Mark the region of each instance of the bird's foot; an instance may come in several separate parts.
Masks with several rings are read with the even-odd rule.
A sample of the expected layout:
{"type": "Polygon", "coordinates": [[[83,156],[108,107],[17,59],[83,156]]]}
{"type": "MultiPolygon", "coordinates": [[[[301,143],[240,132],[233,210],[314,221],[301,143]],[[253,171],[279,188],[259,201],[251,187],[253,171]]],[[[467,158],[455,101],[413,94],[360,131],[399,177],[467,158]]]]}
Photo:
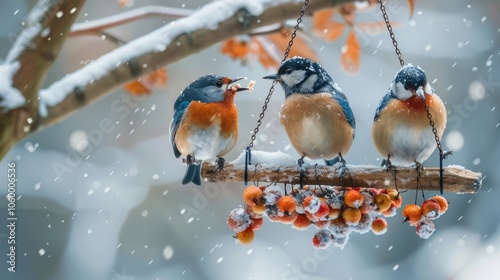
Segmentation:
{"type": "Polygon", "coordinates": [[[443,158],[443,159],[447,159],[449,157],[447,156],[453,155],[453,151],[443,151],[443,156],[442,154],[443,158]]]}
{"type": "Polygon", "coordinates": [[[197,161],[193,155],[187,155],[187,157],[182,159],[182,164],[185,165],[198,165],[202,162],[201,161],[197,161]]]}
{"type": "Polygon", "coordinates": [[[394,166],[390,160],[390,155],[388,158],[383,160],[383,164],[386,168],[387,171],[390,172],[394,180],[394,183],[396,191],[399,193],[397,185],[397,178],[396,173],[397,171],[395,165],[394,166]]]}
{"type": "Polygon", "coordinates": [[[347,174],[350,181],[351,187],[353,184],[353,182],[349,168],[347,167],[345,159],[344,159],[340,153],[339,154],[339,158],[340,166],[338,170],[339,170],[340,174],[340,179],[342,183],[342,188],[345,188],[346,186],[346,174],[347,174]]]}
{"type": "Polygon", "coordinates": [[[303,157],[299,159],[298,160],[297,162],[299,166],[299,180],[300,188],[304,187],[303,186],[303,180],[305,177],[307,181],[306,172],[306,170],[304,166],[305,161],[304,163],[303,157]]]}
{"type": "Polygon", "coordinates": [[[225,159],[221,157],[218,157],[216,160],[216,166],[215,171],[218,172],[222,171],[225,165],[225,159]]]}

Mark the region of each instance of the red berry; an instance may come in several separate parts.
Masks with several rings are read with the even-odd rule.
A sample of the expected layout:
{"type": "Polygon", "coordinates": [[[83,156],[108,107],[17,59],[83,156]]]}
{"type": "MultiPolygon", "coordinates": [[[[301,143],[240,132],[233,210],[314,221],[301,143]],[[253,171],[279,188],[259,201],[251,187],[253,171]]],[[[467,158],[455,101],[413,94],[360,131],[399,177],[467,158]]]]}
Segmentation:
{"type": "Polygon", "coordinates": [[[298,230],[305,230],[310,226],[311,222],[309,218],[304,214],[298,214],[298,215],[294,222],[293,223],[292,228],[294,228],[298,230]]]}
{"type": "Polygon", "coordinates": [[[332,235],[330,231],[326,229],[320,229],[313,237],[312,241],[314,247],[320,249],[324,249],[328,247],[331,244],[332,240],[332,235]]]}
{"type": "Polygon", "coordinates": [[[421,238],[423,239],[427,239],[432,235],[435,230],[435,226],[433,222],[430,220],[426,218],[423,218],[418,224],[416,230],[417,235],[421,238]]]}
{"type": "Polygon", "coordinates": [[[321,201],[318,210],[313,214],[316,218],[321,219],[323,219],[327,217],[330,211],[330,208],[326,202],[321,201]]]}
{"type": "Polygon", "coordinates": [[[251,222],[251,219],[249,213],[242,208],[234,208],[230,213],[227,221],[228,225],[232,230],[236,232],[240,232],[246,229],[250,226],[251,222]]]}
{"type": "Polygon", "coordinates": [[[263,224],[263,219],[261,218],[251,218],[252,222],[251,222],[250,226],[253,230],[257,230],[261,228],[263,224]]]}
{"type": "Polygon", "coordinates": [[[448,208],[448,203],[446,199],[442,196],[438,195],[435,196],[431,199],[436,202],[440,205],[440,214],[444,214],[448,208]]]}

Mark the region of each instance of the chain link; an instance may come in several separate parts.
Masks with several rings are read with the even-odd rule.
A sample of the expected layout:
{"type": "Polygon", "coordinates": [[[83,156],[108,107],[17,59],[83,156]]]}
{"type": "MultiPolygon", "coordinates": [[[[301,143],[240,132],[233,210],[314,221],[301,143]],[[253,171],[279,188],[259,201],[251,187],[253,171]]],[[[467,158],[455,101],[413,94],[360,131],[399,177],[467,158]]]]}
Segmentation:
{"type": "MultiPolygon", "coordinates": [[[[277,83],[276,79],[272,83],[271,87],[262,107],[262,110],[257,121],[256,127],[254,129],[249,146],[252,149],[257,134],[262,123],[262,119],[264,118],[268,103],[269,103],[272,95],[274,91],[275,86],[277,83]]],[[[287,59],[295,38],[301,22],[306,10],[308,3],[309,5],[309,0],[305,0],[304,4],[300,12],[300,15],[295,26],[293,31],[289,42],[285,52],[281,64],[287,59]]]]}
{"type": "Polygon", "coordinates": [[[387,14],[386,9],[382,1],[383,0],[378,0],[378,2],[380,5],[380,9],[382,12],[384,19],[385,22],[390,35],[390,37],[392,40],[393,46],[395,47],[395,51],[398,57],[398,58],[402,68],[403,67],[405,63],[402,57],[402,55],[400,49],[398,48],[398,44],[393,31],[387,14]]]}

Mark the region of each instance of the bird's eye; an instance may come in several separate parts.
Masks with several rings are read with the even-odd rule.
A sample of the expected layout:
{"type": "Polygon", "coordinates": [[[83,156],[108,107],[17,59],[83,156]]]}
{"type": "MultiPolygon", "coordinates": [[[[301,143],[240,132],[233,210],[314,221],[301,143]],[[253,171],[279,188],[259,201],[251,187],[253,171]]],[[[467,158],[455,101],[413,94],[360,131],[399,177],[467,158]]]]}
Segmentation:
{"type": "Polygon", "coordinates": [[[292,73],[292,69],[288,68],[285,70],[285,74],[287,74],[287,75],[292,73]]]}
{"type": "Polygon", "coordinates": [[[224,83],[220,80],[219,79],[216,83],[217,88],[218,87],[221,87],[223,84],[224,83]]]}

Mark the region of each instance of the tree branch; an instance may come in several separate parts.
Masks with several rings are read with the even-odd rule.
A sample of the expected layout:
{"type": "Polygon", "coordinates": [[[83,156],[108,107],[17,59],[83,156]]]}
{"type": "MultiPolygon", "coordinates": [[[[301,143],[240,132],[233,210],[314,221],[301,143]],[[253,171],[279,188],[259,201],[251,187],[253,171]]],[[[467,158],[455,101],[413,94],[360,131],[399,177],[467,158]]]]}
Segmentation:
{"type": "MultiPolygon", "coordinates": [[[[384,168],[372,166],[354,166],[348,165],[352,179],[352,185],[349,177],[346,175],[346,185],[367,188],[375,188],[379,189],[394,188],[394,179],[391,173],[384,168]]],[[[261,182],[276,183],[299,184],[299,176],[298,167],[258,164],[249,166],[248,173],[248,178],[249,182],[261,182]]],[[[444,167],[444,190],[448,192],[459,193],[476,193],[481,186],[482,180],[481,173],[474,172],[469,170],[457,167],[444,167]]],[[[210,163],[203,163],[202,172],[202,177],[211,182],[243,182],[244,174],[244,164],[226,164],[223,170],[219,172],[214,172],[215,165],[210,163]]],[[[317,166],[318,175],[316,178],[316,171],[314,165],[307,168],[307,179],[303,183],[311,185],[332,185],[341,186],[342,182],[340,174],[334,167],[328,166],[317,166]]],[[[417,185],[415,168],[397,168],[397,183],[399,191],[406,190],[415,190],[417,185]]],[[[425,190],[439,191],[439,168],[425,168],[420,178],[421,187],[425,190]]]]}
{"type": "MultiPolygon", "coordinates": [[[[46,116],[41,119],[39,130],[53,124],[79,109],[93,102],[116,87],[124,83],[208,48],[214,44],[238,35],[247,33],[256,28],[284,21],[288,19],[297,17],[303,4],[295,1],[274,3],[276,1],[229,1],[211,3],[193,14],[174,23],[169,24],[139,38],[104,55],[90,64],[58,81],[40,93],[41,99],[47,107],[46,116]],[[262,9],[259,13],[255,14],[255,7],[262,9]],[[210,22],[200,22],[201,18],[210,22]],[[224,8],[224,12],[219,11],[224,8]],[[227,9],[230,5],[231,10],[227,9]]],[[[317,0],[311,2],[308,7],[308,12],[345,3],[353,0],[317,0]]]]}
{"type": "Polygon", "coordinates": [[[24,28],[6,57],[4,65],[13,65],[19,63],[20,66],[13,77],[12,86],[21,92],[27,102],[23,107],[6,110],[0,110],[0,159],[4,156],[17,141],[32,132],[38,121],[38,92],[45,78],[48,69],[56,58],[64,42],[70,27],[76,18],[85,0],[42,0],[37,3],[28,16],[24,28]]]}

